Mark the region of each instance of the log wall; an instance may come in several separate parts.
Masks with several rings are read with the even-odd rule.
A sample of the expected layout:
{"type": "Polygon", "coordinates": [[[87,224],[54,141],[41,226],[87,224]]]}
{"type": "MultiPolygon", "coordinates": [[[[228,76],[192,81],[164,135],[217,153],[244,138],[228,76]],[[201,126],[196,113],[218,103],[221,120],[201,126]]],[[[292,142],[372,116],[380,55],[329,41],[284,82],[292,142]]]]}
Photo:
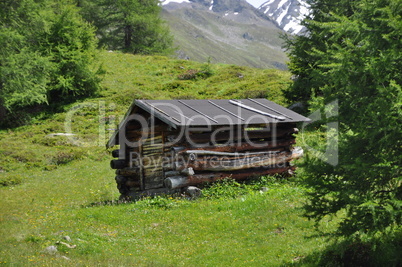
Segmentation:
{"type": "MultiPolygon", "coordinates": [[[[128,155],[125,159],[112,160],[111,166],[116,169],[116,180],[121,195],[131,195],[135,193],[156,191],[161,192],[165,189],[169,191],[192,185],[200,185],[229,177],[238,180],[243,180],[249,177],[279,173],[286,173],[293,169],[289,163],[295,158],[300,157],[302,152],[294,149],[295,135],[298,131],[293,123],[281,124],[273,131],[266,129],[240,129],[231,132],[214,128],[214,132],[202,132],[190,133],[189,138],[180,137],[179,131],[172,130],[162,124],[151,130],[152,134],[146,139],[140,139],[143,134],[137,127],[126,127],[126,134],[132,140],[140,141],[140,146],[133,148],[126,148],[128,155]],[[177,140],[173,144],[172,140],[177,140]]],[[[115,157],[119,152],[113,152],[115,157]]]]}

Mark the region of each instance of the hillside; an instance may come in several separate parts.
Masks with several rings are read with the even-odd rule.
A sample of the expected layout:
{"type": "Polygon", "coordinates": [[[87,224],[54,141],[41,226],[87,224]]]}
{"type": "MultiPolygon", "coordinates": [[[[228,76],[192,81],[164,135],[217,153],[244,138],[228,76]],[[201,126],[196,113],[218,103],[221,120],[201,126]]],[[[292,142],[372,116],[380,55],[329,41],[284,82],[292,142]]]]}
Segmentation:
{"type": "Polygon", "coordinates": [[[253,264],[260,266],[268,262],[273,265],[297,262],[321,247],[325,242],[324,238],[304,239],[313,233],[313,223],[302,218],[298,209],[303,198],[303,188],[268,177],[249,185],[225,182],[207,189],[202,199],[193,202],[180,198],[159,198],[147,199],[134,203],[116,203],[119,195],[114,179],[114,172],[109,166],[111,155],[105,148],[106,141],[134,98],[225,98],[266,97],[278,103],[287,105],[281,91],[289,85],[289,73],[277,70],[266,70],[230,65],[205,64],[182,60],[174,60],[156,56],[139,56],[104,52],[100,55],[106,71],[100,96],[64,107],[64,112],[54,114],[42,112],[37,114],[29,126],[0,130],[0,193],[2,197],[0,211],[0,264],[24,266],[35,264],[43,266],[97,266],[120,265],[153,266],[180,265],[217,266],[253,264]],[[200,75],[187,80],[182,79],[195,72],[200,75]]]}
{"type": "Polygon", "coordinates": [[[289,73],[273,69],[259,69],[232,65],[199,63],[185,60],[174,60],[158,56],[140,56],[111,52],[102,52],[99,57],[106,71],[98,97],[72,104],[63,108],[64,112],[53,114],[43,111],[35,113],[31,125],[18,128],[0,131],[0,151],[3,155],[0,159],[0,184],[18,183],[23,181],[29,177],[28,171],[32,169],[51,170],[76,159],[86,158],[91,151],[95,158],[105,154],[104,148],[107,140],[112,133],[134,99],[181,99],[234,98],[263,97],[268,98],[280,104],[288,104],[281,92],[290,84],[289,73]],[[197,74],[187,77],[188,72],[197,74]],[[57,135],[64,132],[70,135],[57,135]]]}
{"type": "Polygon", "coordinates": [[[171,2],[163,6],[162,18],[167,22],[174,37],[175,44],[178,48],[178,58],[189,59],[200,62],[207,62],[233,64],[241,66],[248,66],[260,68],[271,68],[286,69],[286,64],[287,58],[282,48],[283,42],[279,35],[286,33],[278,28],[275,23],[244,0],[222,0],[214,1],[212,6],[210,1],[194,0],[195,1],[181,3],[171,2]]]}

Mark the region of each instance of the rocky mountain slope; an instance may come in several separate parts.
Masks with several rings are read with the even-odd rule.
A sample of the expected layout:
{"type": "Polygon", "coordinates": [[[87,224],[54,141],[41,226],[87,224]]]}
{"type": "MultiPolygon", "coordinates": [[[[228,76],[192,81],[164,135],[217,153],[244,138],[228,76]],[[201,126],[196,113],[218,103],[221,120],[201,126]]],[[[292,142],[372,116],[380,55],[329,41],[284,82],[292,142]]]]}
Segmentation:
{"type": "Polygon", "coordinates": [[[280,28],[289,33],[298,34],[302,32],[303,28],[304,27],[300,25],[300,21],[308,14],[309,7],[307,3],[303,0],[269,0],[261,5],[258,9],[270,18],[274,20],[280,28]]]}
{"type": "Polygon", "coordinates": [[[244,0],[165,0],[163,4],[162,16],[167,22],[175,39],[175,44],[178,48],[177,53],[180,58],[203,62],[223,63],[262,68],[273,68],[285,69],[287,57],[281,47],[283,42],[279,36],[285,32],[279,28],[277,24],[244,0]]]}

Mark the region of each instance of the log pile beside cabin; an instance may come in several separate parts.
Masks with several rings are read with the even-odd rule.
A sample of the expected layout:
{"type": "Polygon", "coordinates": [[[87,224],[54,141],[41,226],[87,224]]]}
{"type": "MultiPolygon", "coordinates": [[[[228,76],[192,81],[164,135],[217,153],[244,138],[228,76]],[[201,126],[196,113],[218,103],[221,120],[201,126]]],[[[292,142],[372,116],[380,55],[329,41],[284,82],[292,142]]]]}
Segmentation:
{"type": "Polygon", "coordinates": [[[119,149],[113,151],[113,156],[117,159],[111,160],[111,167],[116,170],[116,178],[117,186],[122,196],[137,197],[141,195],[178,192],[188,186],[197,186],[228,177],[238,180],[243,180],[249,177],[290,172],[293,168],[290,163],[294,159],[300,157],[302,153],[301,149],[295,147],[295,135],[298,131],[296,123],[309,120],[292,111],[265,99],[244,99],[240,100],[135,100],[119,128],[109,141],[108,146],[120,145],[119,149]]]}

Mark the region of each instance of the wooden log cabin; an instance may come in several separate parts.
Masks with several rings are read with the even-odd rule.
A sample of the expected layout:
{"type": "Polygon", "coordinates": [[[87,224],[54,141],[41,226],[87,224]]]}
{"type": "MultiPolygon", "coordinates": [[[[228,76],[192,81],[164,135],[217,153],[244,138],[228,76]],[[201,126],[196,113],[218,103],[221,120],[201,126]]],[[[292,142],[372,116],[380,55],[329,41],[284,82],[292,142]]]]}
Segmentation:
{"type": "Polygon", "coordinates": [[[135,100],[117,130],[107,144],[107,148],[119,145],[119,149],[113,150],[112,154],[116,159],[111,160],[111,168],[116,169],[116,178],[117,186],[122,196],[136,198],[140,196],[178,192],[188,186],[198,186],[228,177],[238,180],[243,180],[250,177],[289,172],[293,169],[290,163],[293,159],[302,156],[302,149],[295,147],[295,135],[299,131],[296,127],[298,122],[310,121],[309,119],[266,99],[241,99],[239,100],[135,100]]]}

